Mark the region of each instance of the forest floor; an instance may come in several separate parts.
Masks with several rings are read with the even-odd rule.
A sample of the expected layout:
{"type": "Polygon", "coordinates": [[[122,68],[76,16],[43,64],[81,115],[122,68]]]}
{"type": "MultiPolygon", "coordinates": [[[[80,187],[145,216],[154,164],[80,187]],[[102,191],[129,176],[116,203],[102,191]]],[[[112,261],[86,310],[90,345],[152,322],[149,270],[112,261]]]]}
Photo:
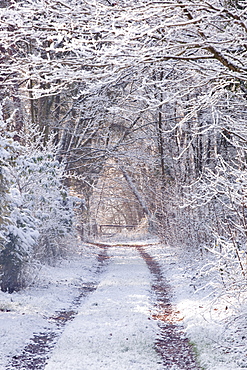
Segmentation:
{"type": "Polygon", "coordinates": [[[134,242],[99,243],[83,245],[80,254],[53,267],[43,266],[35,278],[35,285],[20,292],[9,295],[5,293],[0,293],[0,369],[10,370],[14,369],[77,370],[124,369],[139,370],[192,370],[196,369],[223,370],[247,369],[245,336],[246,326],[235,321],[230,325],[232,314],[231,306],[225,307],[225,300],[215,300],[209,283],[202,285],[194,266],[199,264],[199,259],[192,258],[152,240],[134,242]],[[196,363],[199,359],[201,367],[196,363]]]}

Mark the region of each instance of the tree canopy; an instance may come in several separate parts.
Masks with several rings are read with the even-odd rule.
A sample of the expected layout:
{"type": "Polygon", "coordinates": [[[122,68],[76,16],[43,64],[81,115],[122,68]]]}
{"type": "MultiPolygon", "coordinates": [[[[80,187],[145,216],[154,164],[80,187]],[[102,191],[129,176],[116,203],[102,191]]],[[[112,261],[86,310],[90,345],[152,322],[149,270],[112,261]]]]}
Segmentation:
{"type": "MultiPolygon", "coordinates": [[[[44,243],[44,230],[53,228],[47,220],[57,218],[55,235],[60,235],[61,225],[68,231],[68,219],[73,207],[67,197],[69,193],[76,197],[80,204],[76,209],[82,237],[89,237],[97,223],[138,224],[146,217],[151,231],[157,233],[170,243],[211,248],[216,240],[222,260],[221,248],[226,248],[230,254],[234,251],[246,251],[246,146],[247,134],[245,126],[247,87],[246,51],[246,6],[244,1],[230,0],[123,1],[46,0],[40,1],[30,0],[14,1],[6,0],[0,4],[0,41],[2,121],[5,129],[1,131],[1,162],[7,170],[1,179],[2,208],[1,234],[11,235],[7,220],[12,224],[17,222],[12,210],[16,195],[7,193],[9,181],[29,198],[25,206],[19,204],[19,216],[27,211],[30,228],[39,219],[39,249],[44,243]],[[45,205],[36,194],[30,195],[36,187],[50,212],[46,219],[38,216],[36,211],[45,205]],[[11,161],[7,163],[6,151],[10,150],[8,145],[12,145],[14,154],[9,154],[11,161]],[[11,136],[11,144],[4,144],[11,136]]],[[[237,253],[237,262],[243,275],[241,256],[237,253]]],[[[2,244],[3,251],[9,241],[2,244]]]]}

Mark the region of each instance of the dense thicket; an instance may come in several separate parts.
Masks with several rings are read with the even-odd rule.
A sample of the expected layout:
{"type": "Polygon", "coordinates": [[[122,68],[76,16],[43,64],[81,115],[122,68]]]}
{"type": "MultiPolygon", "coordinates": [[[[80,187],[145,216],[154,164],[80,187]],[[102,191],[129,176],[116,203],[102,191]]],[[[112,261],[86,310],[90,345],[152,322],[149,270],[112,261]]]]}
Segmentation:
{"type": "MultiPolygon", "coordinates": [[[[98,223],[138,224],[146,217],[152,231],[162,236],[166,242],[199,248],[206,247],[214,251],[227,271],[234,265],[241,276],[245,276],[244,254],[246,250],[246,147],[247,134],[245,127],[247,86],[246,77],[246,2],[225,0],[152,2],[142,1],[125,2],[57,0],[37,1],[2,1],[0,18],[1,26],[1,80],[2,120],[4,127],[1,134],[2,146],[1,159],[2,167],[16,173],[11,181],[8,174],[1,175],[1,231],[11,239],[2,238],[2,248],[4,255],[13,238],[7,225],[16,221],[11,210],[14,197],[8,193],[8,181],[17,182],[17,178],[29,168],[25,161],[31,161],[36,167],[42,152],[43,172],[52,174],[39,185],[35,175],[33,186],[44,186],[45,181],[57,202],[46,200],[50,206],[47,218],[60,217],[59,225],[70,210],[60,205],[69,203],[61,193],[61,188],[68,187],[73,194],[84,199],[80,212],[81,233],[85,238],[91,233],[95,234],[98,223]],[[56,171],[61,165],[67,177],[59,182],[56,171]],[[39,141],[35,134],[31,135],[33,124],[43,135],[39,141]],[[6,156],[6,139],[15,154],[6,156]]],[[[60,227],[53,231],[48,221],[39,219],[41,229],[60,235],[60,227]]],[[[50,236],[40,237],[39,247],[49,245],[49,253],[54,254],[50,236]]],[[[27,204],[27,213],[33,207],[39,208],[39,200],[35,199],[35,205],[27,204]]],[[[28,227],[34,228],[31,220],[28,227]]]]}

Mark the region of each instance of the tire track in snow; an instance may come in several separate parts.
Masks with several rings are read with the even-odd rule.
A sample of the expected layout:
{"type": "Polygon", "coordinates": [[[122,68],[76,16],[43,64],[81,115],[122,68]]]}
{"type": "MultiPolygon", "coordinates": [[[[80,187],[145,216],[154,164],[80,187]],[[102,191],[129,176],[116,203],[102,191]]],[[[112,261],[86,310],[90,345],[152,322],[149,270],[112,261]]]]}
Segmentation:
{"type": "Polygon", "coordinates": [[[144,260],[145,260],[153,278],[152,289],[155,298],[154,309],[152,313],[152,318],[158,321],[158,324],[160,331],[155,343],[155,348],[163,360],[164,369],[185,370],[197,370],[201,369],[196,360],[192,347],[182,331],[177,322],[176,314],[173,309],[170,299],[171,288],[163,276],[161,269],[158,263],[150,254],[146,252],[144,246],[132,245],[137,249],[144,260]]]}
{"type": "Polygon", "coordinates": [[[44,370],[117,370],[146,370],[150,369],[157,370],[163,369],[160,356],[155,350],[154,346],[158,325],[150,316],[150,273],[145,262],[136,249],[118,245],[109,245],[108,252],[111,257],[110,263],[102,276],[100,283],[96,291],[81,305],[75,318],[66,328],[59,340],[44,370]]]}
{"type": "Polygon", "coordinates": [[[183,332],[177,316],[171,303],[171,288],[163,275],[160,265],[145,249],[145,245],[125,244],[110,245],[98,243],[94,244],[98,246],[102,246],[106,249],[112,247],[127,247],[134,248],[138,251],[140,255],[145,261],[152,277],[151,287],[154,299],[153,308],[151,314],[152,319],[158,322],[159,331],[157,338],[154,344],[155,349],[161,358],[165,370],[200,370],[201,368],[197,362],[193,349],[188,340],[183,332]]]}
{"type": "MultiPolygon", "coordinates": [[[[157,261],[149,254],[145,251],[145,246],[133,245],[120,245],[117,247],[130,247],[137,250],[142,258],[144,259],[151,274],[152,278],[151,288],[155,299],[153,310],[151,312],[152,319],[157,321],[159,329],[159,333],[154,345],[156,351],[162,362],[162,368],[172,370],[199,370],[200,368],[197,364],[193,351],[187,338],[186,339],[180,327],[176,321],[176,316],[170,301],[170,288],[163,275],[160,267],[157,261]]],[[[50,321],[53,325],[44,328],[44,332],[37,333],[31,338],[29,343],[23,350],[21,354],[14,356],[6,370],[18,369],[23,370],[43,370],[45,367],[50,356],[51,351],[55,346],[62,334],[67,323],[75,318],[77,314],[77,309],[81,302],[83,297],[86,297],[97,289],[98,283],[89,283],[82,285],[80,294],[73,300],[70,309],[57,312],[54,316],[50,317],[50,321]],[[54,330],[54,322],[56,327],[54,330]]],[[[97,273],[101,273],[109,258],[106,250],[111,247],[116,247],[116,245],[109,245],[97,243],[90,243],[102,248],[97,257],[98,262],[97,273]]]]}
{"type": "MultiPolygon", "coordinates": [[[[83,284],[79,289],[80,293],[73,300],[69,309],[59,311],[49,318],[47,327],[45,327],[43,332],[35,333],[28,343],[24,348],[20,354],[13,356],[9,364],[6,368],[6,370],[11,370],[15,369],[24,370],[43,370],[45,367],[51,351],[55,346],[58,340],[62,334],[66,324],[77,316],[77,308],[81,303],[82,299],[86,297],[97,289],[99,282],[88,282],[83,284]]],[[[97,256],[98,265],[96,271],[99,275],[103,270],[109,258],[106,246],[102,245],[98,245],[101,249],[97,256]]]]}

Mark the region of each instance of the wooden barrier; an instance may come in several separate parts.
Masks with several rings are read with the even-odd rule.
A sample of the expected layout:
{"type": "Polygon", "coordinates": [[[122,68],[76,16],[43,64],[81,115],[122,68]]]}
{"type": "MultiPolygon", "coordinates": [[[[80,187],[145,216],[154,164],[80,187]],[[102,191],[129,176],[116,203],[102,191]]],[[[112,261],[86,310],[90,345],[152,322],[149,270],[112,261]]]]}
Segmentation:
{"type": "Polygon", "coordinates": [[[139,225],[126,225],[110,224],[103,224],[99,225],[100,234],[101,233],[103,233],[103,230],[101,229],[106,228],[120,228],[133,229],[139,225]]]}

